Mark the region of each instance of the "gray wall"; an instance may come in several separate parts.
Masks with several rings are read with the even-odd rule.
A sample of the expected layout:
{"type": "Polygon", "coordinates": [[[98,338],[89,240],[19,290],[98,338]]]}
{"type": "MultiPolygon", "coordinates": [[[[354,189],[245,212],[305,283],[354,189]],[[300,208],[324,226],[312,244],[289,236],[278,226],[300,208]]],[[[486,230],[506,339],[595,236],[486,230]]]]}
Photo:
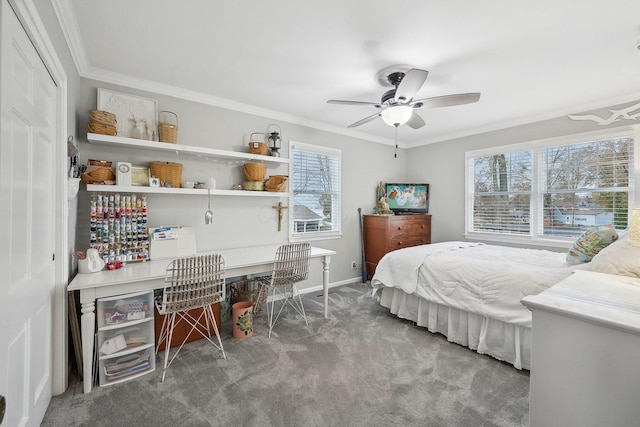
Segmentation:
{"type": "MultiPolygon", "coordinates": [[[[177,162],[183,164],[183,180],[203,180],[209,176],[216,177],[218,188],[227,188],[243,181],[242,163],[230,163],[213,159],[197,159],[192,156],[141,150],[119,150],[86,142],[87,111],[96,107],[98,87],[156,99],[160,110],[174,111],[178,116],[178,143],[234,151],[248,152],[247,140],[252,132],[266,132],[273,120],[262,117],[90,80],[82,79],[81,96],[76,108],[81,131],[79,135],[82,162],[90,158],[144,164],[156,160],[177,162]]],[[[361,207],[364,213],[371,213],[375,204],[376,187],[379,181],[405,180],[405,151],[400,149],[397,160],[393,158],[394,147],[283,122],[274,122],[281,127],[283,139],[282,157],[288,157],[288,141],[293,141],[342,149],[342,237],[312,242],[312,244],[337,251],[337,255],[332,259],[330,281],[335,284],[360,279],[360,269],[351,270],[351,261],[355,259],[360,266],[361,246],[357,209],[361,207]]],[[[286,209],[282,232],[277,232],[277,212],[271,207],[280,200],[289,206],[289,199],[213,196],[214,225],[204,225],[204,213],[206,209],[206,196],[162,195],[147,195],[150,225],[170,224],[191,225],[196,229],[198,251],[286,242],[288,238],[288,221],[291,213],[286,209]]],[[[81,249],[88,245],[89,196],[82,186],[79,198],[76,246],[81,249]]],[[[315,264],[312,277],[302,288],[316,287],[320,285],[320,267],[315,264]]],[[[275,173],[288,174],[286,168],[275,173]]]]}
{"type": "MultiPolygon", "coordinates": [[[[465,152],[473,150],[576,134],[640,123],[640,121],[621,121],[608,126],[599,126],[589,121],[574,121],[565,116],[553,119],[499,130],[413,148],[407,150],[407,180],[417,180],[430,183],[430,212],[432,216],[432,242],[456,240],[464,240],[465,223],[465,152]]],[[[612,113],[603,108],[594,112],[602,117],[607,117],[612,113]]],[[[640,174],[636,169],[636,187],[640,187],[640,174]]],[[[609,107],[615,109],[635,104],[635,102],[609,107]]],[[[636,197],[636,206],[640,201],[636,197]]]]}

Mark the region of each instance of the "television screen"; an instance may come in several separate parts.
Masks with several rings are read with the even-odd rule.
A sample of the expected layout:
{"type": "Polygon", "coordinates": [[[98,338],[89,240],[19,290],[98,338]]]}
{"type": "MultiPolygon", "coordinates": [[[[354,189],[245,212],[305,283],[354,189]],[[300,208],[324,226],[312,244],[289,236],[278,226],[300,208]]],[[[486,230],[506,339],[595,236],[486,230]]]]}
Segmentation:
{"type": "Polygon", "coordinates": [[[428,213],[429,201],[429,184],[395,183],[388,183],[385,185],[387,202],[391,210],[398,214],[407,213],[428,213]]]}

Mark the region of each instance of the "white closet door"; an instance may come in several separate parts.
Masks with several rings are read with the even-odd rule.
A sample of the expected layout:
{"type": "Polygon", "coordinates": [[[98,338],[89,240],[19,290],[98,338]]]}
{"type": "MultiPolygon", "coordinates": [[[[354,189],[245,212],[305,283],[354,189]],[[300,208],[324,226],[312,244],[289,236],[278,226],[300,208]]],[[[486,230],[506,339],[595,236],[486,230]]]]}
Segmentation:
{"type": "Polygon", "coordinates": [[[3,426],[39,426],[52,396],[52,332],[54,284],[54,268],[55,204],[53,199],[55,180],[55,127],[56,86],[7,1],[3,0],[0,6],[1,23],[0,72],[0,130],[0,391],[7,398],[7,409],[3,426]]]}

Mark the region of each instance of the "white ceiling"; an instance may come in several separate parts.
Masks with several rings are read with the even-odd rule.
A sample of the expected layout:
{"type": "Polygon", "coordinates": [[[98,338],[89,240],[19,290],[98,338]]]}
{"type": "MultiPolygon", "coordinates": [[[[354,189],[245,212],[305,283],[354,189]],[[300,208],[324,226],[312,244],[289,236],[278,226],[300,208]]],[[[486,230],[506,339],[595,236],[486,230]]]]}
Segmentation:
{"type": "Polygon", "coordinates": [[[374,77],[379,70],[394,64],[408,64],[431,73],[416,99],[465,92],[482,92],[479,103],[418,111],[428,125],[416,131],[404,125],[399,131],[401,145],[409,147],[555,117],[640,99],[640,0],[445,1],[441,0],[324,0],[320,1],[286,0],[256,1],[208,0],[52,0],[82,76],[248,112],[385,143],[393,142],[393,128],[378,120],[350,130],[346,126],[377,111],[371,107],[327,105],[328,98],[378,102],[385,89],[374,77]]]}

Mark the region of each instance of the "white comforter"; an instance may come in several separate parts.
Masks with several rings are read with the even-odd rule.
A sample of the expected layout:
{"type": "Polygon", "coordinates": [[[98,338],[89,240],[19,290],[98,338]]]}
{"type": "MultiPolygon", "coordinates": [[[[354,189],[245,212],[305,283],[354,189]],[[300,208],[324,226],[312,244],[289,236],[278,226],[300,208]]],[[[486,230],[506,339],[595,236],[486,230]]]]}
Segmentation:
{"type": "Polygon", "coordinates": [[[541,292],[569,275],[580,266],[566,266],[565,254],[543,250],[516,248],[455,241],[406,248],[388,253],[380,261],[371,282],[375,292],[383,286],[401,288],[405,293],[414,294],[431,301],[517,325],[531,327],[531,313],[519,302],[524,296],[541,292]]]}

